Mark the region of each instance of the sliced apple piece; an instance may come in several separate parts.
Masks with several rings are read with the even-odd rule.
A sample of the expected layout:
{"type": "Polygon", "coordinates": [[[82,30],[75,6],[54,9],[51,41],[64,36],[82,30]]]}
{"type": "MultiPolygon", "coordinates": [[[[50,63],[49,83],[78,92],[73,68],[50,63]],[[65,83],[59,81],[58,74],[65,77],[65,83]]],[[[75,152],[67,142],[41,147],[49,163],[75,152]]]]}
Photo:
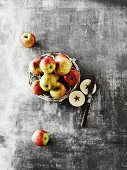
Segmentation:
{"type": "MultiPolygon", "coordinates": [[[[89,89],[88,88],[91,83],[91,80],[90,79],[86,79],[82,81],[80,85],[80,89],[85,95],[89,95],[88,94],[89,89]]],[[[94,84],[94,86],[92,94],[94,94],[95,93],[97,88],[96,84],[94,84]]]]}
{"type": "Polygon", "coordinates": [[[85,102],[85,98],[84,94],[80,91],[74,91],[72,92],[71,92],[69,96],[69,100],[70,104],[76,107],[82,106],[85,102]]]}

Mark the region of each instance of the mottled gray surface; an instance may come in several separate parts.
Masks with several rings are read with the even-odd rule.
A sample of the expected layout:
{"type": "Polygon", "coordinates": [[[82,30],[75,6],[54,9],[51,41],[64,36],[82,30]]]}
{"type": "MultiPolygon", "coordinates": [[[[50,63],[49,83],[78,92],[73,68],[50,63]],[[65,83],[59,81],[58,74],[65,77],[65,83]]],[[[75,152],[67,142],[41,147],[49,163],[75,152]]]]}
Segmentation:
{"type": "Polygon", "coordinates": [[[0,77],[1,81],[0,86],[0,170],[93,170],[126,170],[127,168],[121,165],[127,163],[126,149],[127,145],[127,139],[126,135],[127,128],[126,124],[127,118],[127,6],[124,0],[97,0],[20,0],[0,0],[0,77]],[[82,79],[90,76],[93,71],[96,75],[98,89],[91,106],[87,129],[81,129],[80,126],[81,119],[80,110],[71,106],[67,100],[61,104],[44,102],[32,94],[28,84],[27,69],[29,63],[31,59],[41,54],[44,51],[57,51],[66,53],[73,58],[76,58],[82,73],[82,79]],[[34,146],[31,141],[31,136],[35,130],[40,128],[43,128],[51,133],[52,138],[46,147],[40,148],[34,146]],[[31,49],[23,48],[20,42],[20,37],[22,33],[28,31],[32,32],[36,35],[37,42],[35,47],[31,49]]]}

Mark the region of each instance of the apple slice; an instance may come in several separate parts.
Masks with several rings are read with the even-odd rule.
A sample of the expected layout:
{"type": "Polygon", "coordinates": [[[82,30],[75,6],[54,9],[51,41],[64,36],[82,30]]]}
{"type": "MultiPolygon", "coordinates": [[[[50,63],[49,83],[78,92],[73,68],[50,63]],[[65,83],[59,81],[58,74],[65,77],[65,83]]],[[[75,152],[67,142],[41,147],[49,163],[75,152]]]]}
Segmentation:
{"type": "MultiPolygon", "coordinates": [[[[88,88],[91,82],[91,80],[90,79],[86,79],[82,81],[80,85],[80,89],[85,95],[89,95],[88,94],[89,89],[88,88]]],[[[95,93],[97,88],[95,83],[94,86],[92,94],[94,94],[95,93]]]]}
{"type": "Polygon", "coordinates": [[[69,96],[69,100],[70,104],[76,107],[82,106],[85,102],[85,98],[84,94],[80,91],[74,91],[72,92],[71,92],[69,96]]]}

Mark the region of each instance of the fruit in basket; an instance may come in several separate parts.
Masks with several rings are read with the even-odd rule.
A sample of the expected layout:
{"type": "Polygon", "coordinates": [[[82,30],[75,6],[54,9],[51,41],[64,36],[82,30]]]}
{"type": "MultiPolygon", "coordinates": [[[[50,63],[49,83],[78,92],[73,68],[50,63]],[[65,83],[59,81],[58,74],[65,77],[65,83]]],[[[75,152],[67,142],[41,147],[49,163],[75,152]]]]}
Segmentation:
{"type": "MultiPolygon", "coordinates": [[[[91,80],[90,79],[86,79],[82,81],[80,85],[80,89],[85,95],[89,95],[88,94],[89,89],[88,89],[91,82],[91,80]]],[[[93,90],[92,94],[93,92],[93,95],[96,91],[97,88],[95,83],[93,90]]]]}
{"type": "Polygon", "coordinates": [[[32,136],[32,141],[35,145],[40,146],[44,146],[48,143],[49,139],[49,133],[43,130],[37,130],[37,132],[36,130],[32,136]]]}
{"type": "Polygon", "coordinates": [[[76,107],[82,106],[85,102],[85,98],[84,94],[80,91],[76,90],[78,91],[75,91],[71,92],[69,96],[69,100],[70,104],[76,107]]]}
{"type": "Polygon", "coordinates": [[[64,75],[64,81],[70,86],[75,86],[80,80],[80,76],[79,72],[75,69],[72,68],[68,74],[64,75]]]}
{"type": "Polygon", "coordinates": [[[46,73],[41,77],[40,82],[40,84],[41,88],[45,91],[49,91],[55,88],[57,83],[57,79],[55,75],[51,73],[47,74],[46,73]]]}
{"type": "Polygon", "coordinates": [[[45,57],[41,60],[40,65],[41,70],[45,73],[51,73],[55,70],[56,66],[56,64],[53,58],[51,57],[47,57],[49,56],[45,57]]]}
{"type": "Polygon", "coordinates": [[[58,82],[57,81],[56,87],[52,90],[50,91],[50,95],[55,99],[59,99],[64,96],[66,92],[66,88],[65,87],[62,83],[58,82]]]}
{"type": "Polygon", "coordinates": [[[41,95],[45,93],[45,92],[40,86],[40,81],[39,80],[35,80],[32,84],[32,92],[37,95],[41,95]]]}
{"type": "Polygon", "coordinates": [[[59,53],[55,58],[56,66],[55,73],[58,75],[64,75],[68,74],[71,69],[72,65],[72,63],[68,57],[67,56],[67,55],[59,53]]]}
{"type": "Polygon", "coordinates": [[[32,48],[30,47],[34,46],[36,40],[34,35],[30,33],[26,33],[22,34],[21,38],[21,42],[23,46],[27,48],[32,48]]]}
{"type": "Polygon", "coordinates": [[[40,65],[41,59],[39,58],[35,58],[30,62],[29,67],[30,72],[34,75],[38,75],[42,74],[42,70],[40,69],[40,65]]]}

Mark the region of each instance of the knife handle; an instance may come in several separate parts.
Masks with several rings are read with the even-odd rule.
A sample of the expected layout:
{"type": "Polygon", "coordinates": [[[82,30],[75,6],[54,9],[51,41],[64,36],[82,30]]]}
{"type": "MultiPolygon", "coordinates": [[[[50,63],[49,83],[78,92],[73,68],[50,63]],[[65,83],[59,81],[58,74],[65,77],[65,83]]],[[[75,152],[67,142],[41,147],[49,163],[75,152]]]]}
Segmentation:
{"type": "Polygon", "coordinates": [[[83,108],[83,112],[84,111],[82,116],[81,127],[85,127],[87,122],[87,118],[90,106],[90,103],[87,103],[85,107],[83,108]]]}

